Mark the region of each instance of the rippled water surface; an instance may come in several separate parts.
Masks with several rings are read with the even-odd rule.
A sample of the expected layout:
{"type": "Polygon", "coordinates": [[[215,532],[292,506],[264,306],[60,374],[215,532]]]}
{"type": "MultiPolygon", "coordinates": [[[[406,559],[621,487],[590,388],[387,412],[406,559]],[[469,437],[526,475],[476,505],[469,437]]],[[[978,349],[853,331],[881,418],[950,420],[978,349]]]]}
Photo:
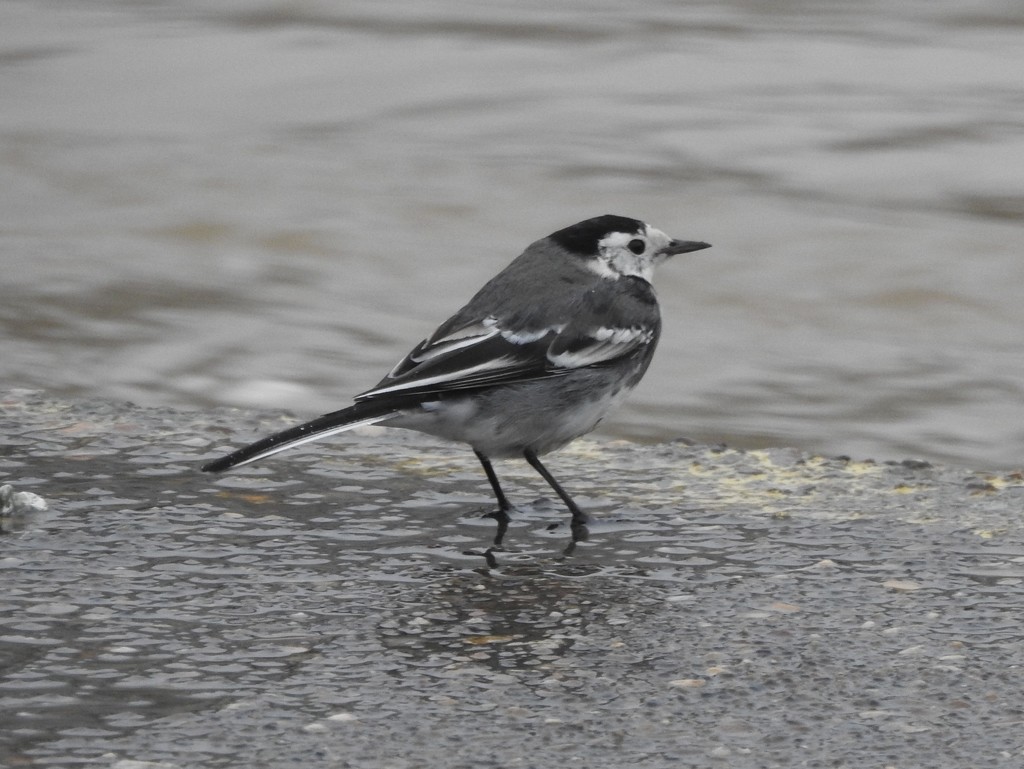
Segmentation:
{"type": "Polygon", "coordinates": [[[657,277],[666,325],[658,357],[644,384],[605,432],[644,440],[687,436],[741,446],[783,445],[880,459],[913,456],[994,468],[1018,467],[1024,446],[1021,221],[1024,216],[1024,10],[1006,1],[899,3],[450,2],[87,2],[47,4],[10,0],[0,5],[0,333],[3,382],[68,395],[186,406],[259,405],[311,414],[333,408],[367,386],[530,241],[581,218],[612,211],[644,218],[676,236],[709,240],[715,248],[679,259],[657,277]]]}

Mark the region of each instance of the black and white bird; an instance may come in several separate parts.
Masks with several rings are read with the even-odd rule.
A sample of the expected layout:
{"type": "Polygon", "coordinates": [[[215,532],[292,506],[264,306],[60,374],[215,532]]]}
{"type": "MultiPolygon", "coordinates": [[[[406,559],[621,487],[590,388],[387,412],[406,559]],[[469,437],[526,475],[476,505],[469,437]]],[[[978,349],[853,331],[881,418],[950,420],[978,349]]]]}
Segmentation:
{"type": "Polygon", "coordinates": [[[536,241],[484,286],[467,304],[418,345],[374,387],[355,397],[351,406],[269,436],[203,466],[205,472],[219,472],[260,460],[285,450],[360,426],[375,424],[410,429],[470,445],[482,465],[497,500],[498,510],[490,514],[499,522],[495,545],[501,545],[512,509],[492,465],[491,458],[523,457],[546,481],[571,511],[574,536],[585,527],[587,516],[541,462],[539,456],[558,449],[590,431],[637,385],[651,362],[660,333],[660,312],[651,281],[654,267],[671,256],[710,247],[706,242],[677,240],[637,219],[607,215],[582,221],[536,241]]]}

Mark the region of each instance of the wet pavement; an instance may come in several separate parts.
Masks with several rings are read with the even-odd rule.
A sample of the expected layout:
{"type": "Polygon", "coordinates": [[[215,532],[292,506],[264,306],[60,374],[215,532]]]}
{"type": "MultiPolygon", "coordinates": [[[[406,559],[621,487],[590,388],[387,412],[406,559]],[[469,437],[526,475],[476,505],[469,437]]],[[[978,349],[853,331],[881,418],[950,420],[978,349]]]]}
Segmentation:
{"type": "Polygon", "coordinates": [[[1024,761],[1024,540],[1020,524],[1024,483],[1021,473],[984,473],[917,462],[889,463],[812,456],[789,450],[739,452],[721,447],[581,441],[547,463],[598,521],[568,557],[568,516],[523,462],[497,467],[518,509],[493,569],[482,556],[493,534],[487,484],[470,451],[402,431],[369,430],[217,478],[196,471],[203,460],[286,423],[285,418],[241,412],[190,413],[106,403],[55,401],[25,390],[0,395],[0,483],[45,498],[47,511],[7,512],[0,544],[0,766],[221,767],[1020,767],[1024,761]]]}

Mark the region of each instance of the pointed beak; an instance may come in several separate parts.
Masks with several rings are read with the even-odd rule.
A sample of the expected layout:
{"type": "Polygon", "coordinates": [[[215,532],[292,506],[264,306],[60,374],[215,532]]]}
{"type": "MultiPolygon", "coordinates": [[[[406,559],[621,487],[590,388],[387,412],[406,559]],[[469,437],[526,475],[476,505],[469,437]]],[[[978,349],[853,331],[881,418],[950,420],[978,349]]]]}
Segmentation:
{"type": "Polygon", "coordinates": [[[696,241],[672,240],[669,244],[662,249],[659,253],[664,256],[670,256],[705,249],[711,247],[711,244],[704,242],[696,241]]]}

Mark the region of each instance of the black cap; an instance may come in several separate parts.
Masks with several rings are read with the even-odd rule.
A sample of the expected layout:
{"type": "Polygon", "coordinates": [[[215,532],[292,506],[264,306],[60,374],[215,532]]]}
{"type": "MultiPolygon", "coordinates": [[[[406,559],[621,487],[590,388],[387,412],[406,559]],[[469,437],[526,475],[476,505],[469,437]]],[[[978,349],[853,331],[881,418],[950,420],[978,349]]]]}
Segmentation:
{"type": "Polygon", "coordinates": [[[591,256],[597,252],[599,241],[611,233],[617,232],[640,234],[645,230],[645,223],[637,219],[609,214],[582,221],[551,234],[549,238],[568,251],[583,256],[591,256]]]}

